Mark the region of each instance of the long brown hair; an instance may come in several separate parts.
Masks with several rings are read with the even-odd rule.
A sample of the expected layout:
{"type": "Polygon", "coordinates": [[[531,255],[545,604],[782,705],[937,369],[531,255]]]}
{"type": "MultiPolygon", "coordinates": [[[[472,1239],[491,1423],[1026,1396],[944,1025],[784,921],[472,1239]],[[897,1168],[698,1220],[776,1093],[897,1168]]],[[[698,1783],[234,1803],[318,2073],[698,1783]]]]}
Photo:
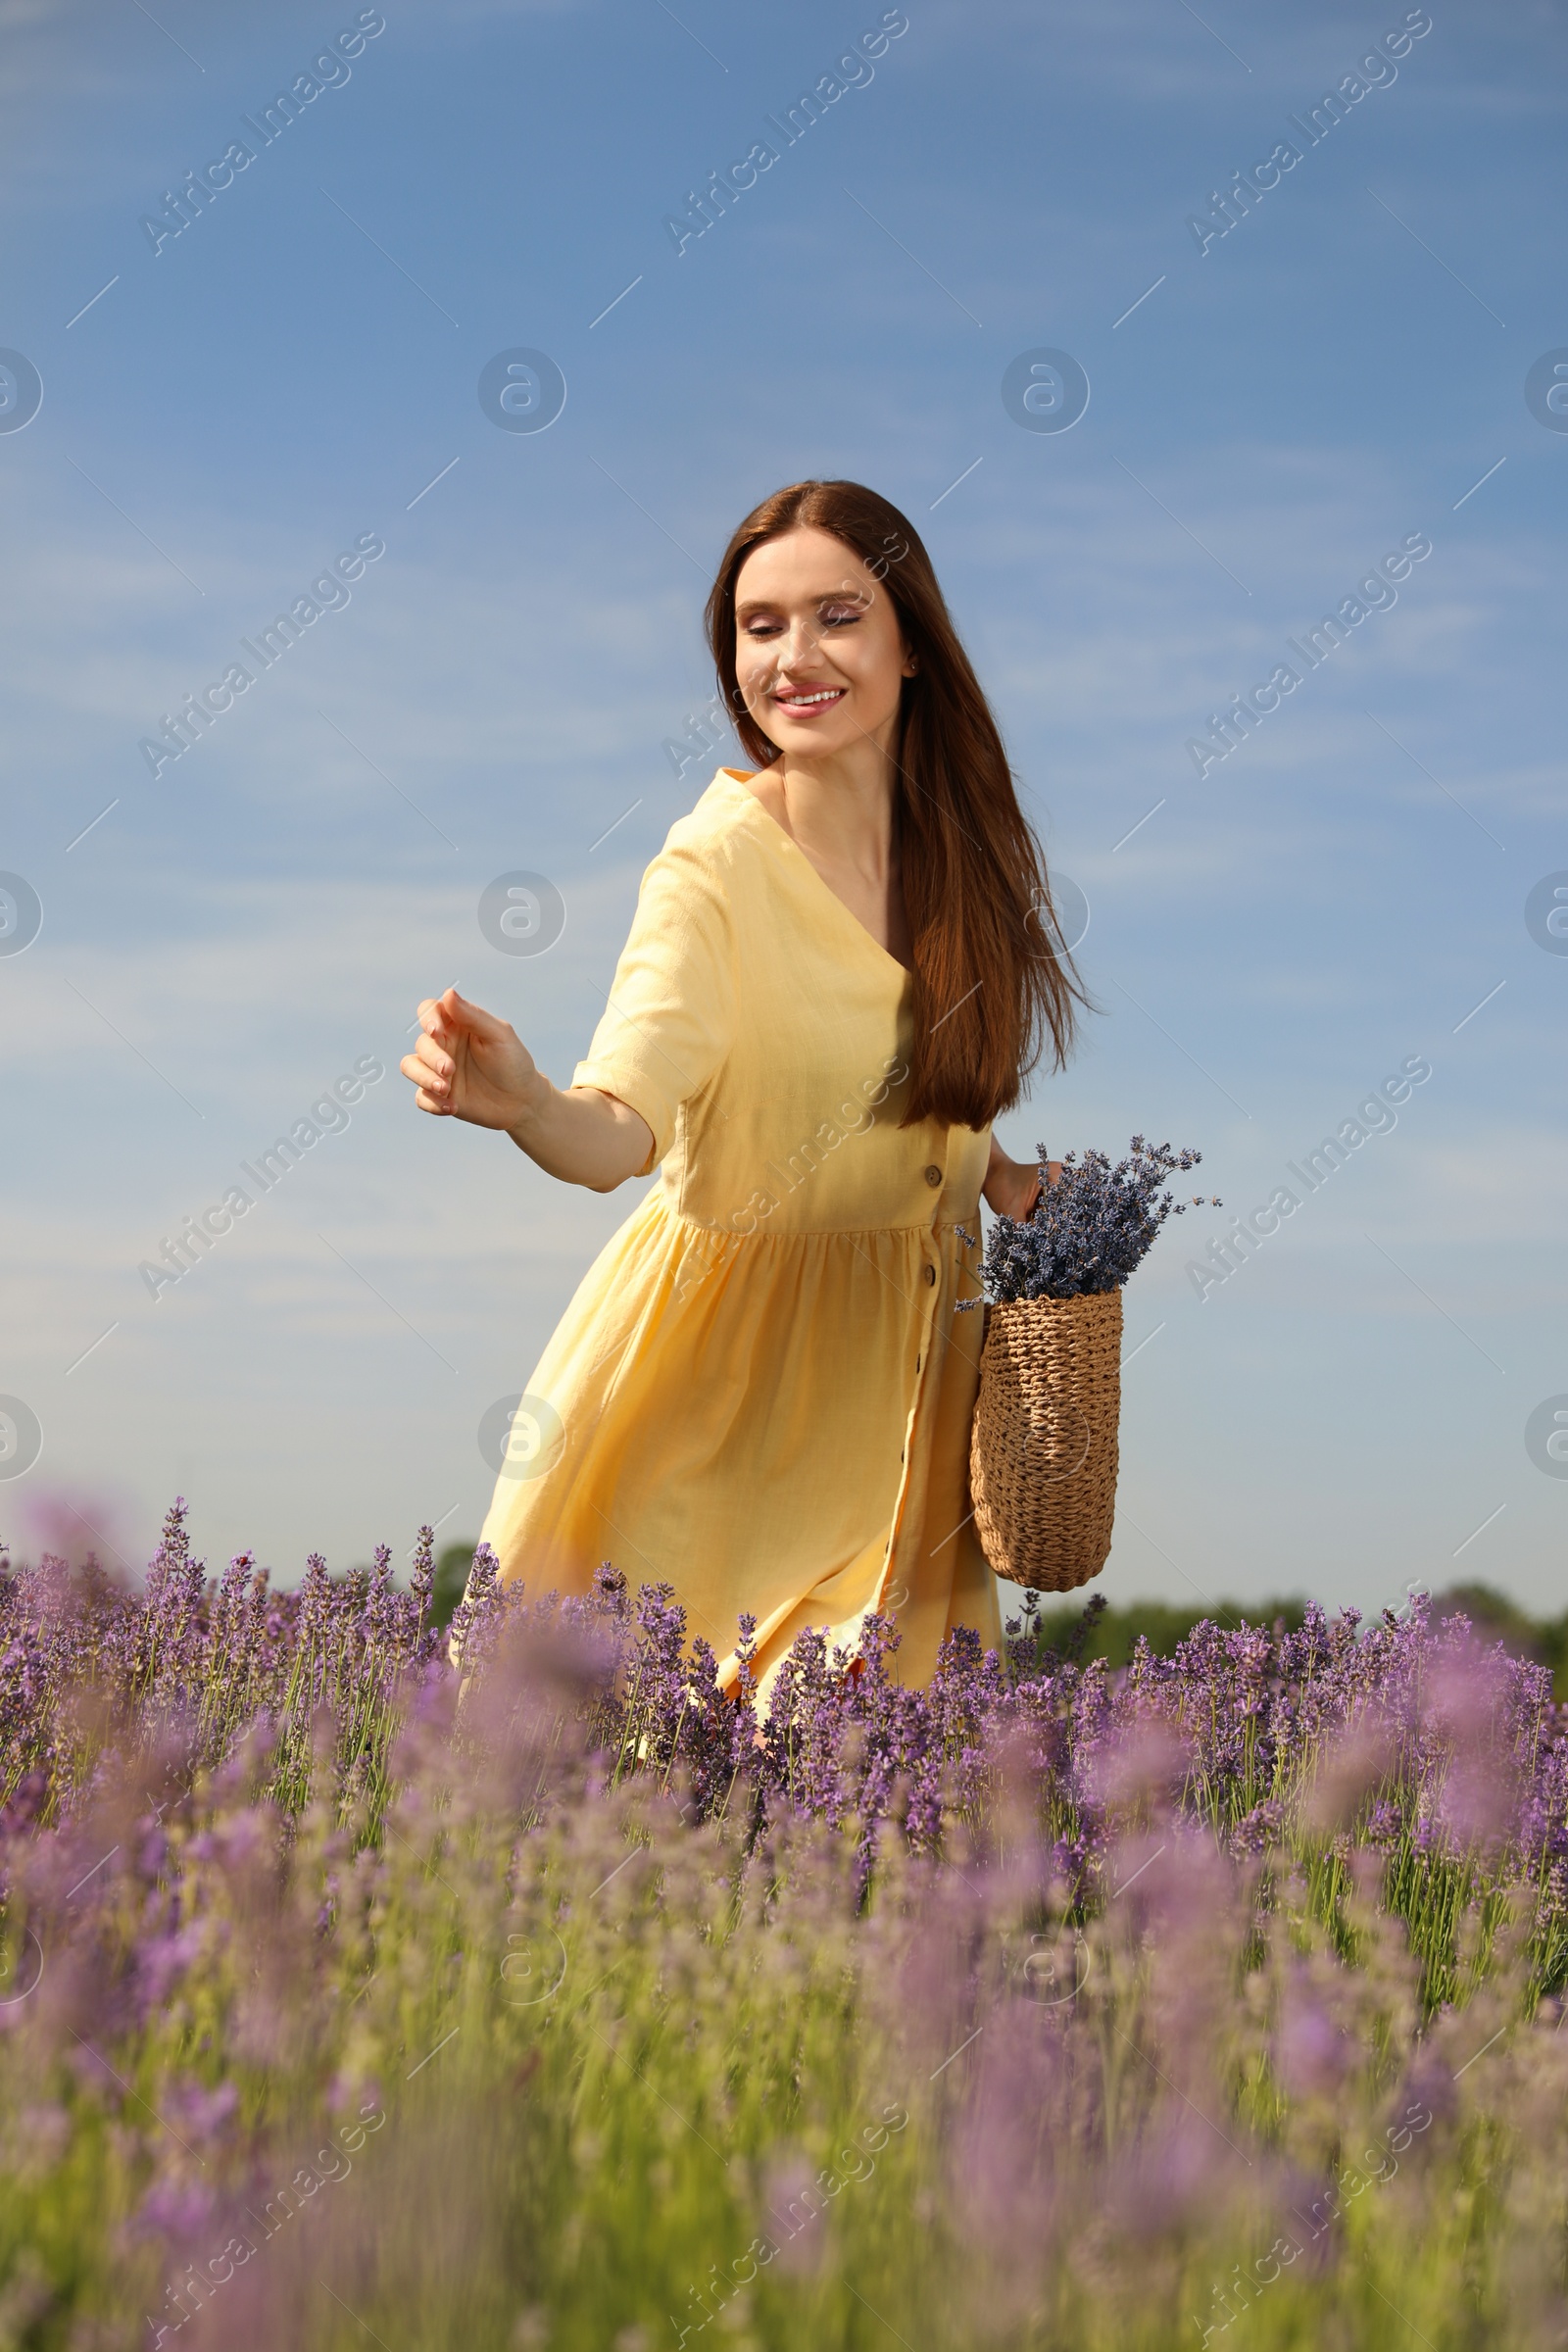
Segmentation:
{"type": "Polygon", "coordinates": [[[1074,1040],[1078,1006],[1089,1004],[1056,918],[1042,850],[1020,808],[1002,738],[951,618],[930,560],[912,524],[884,498],[855,481],[806,480],[771,493],[740,524],[727,547],[706,608],[707,630],[724,699],[742,745],[759,768],[781,757],[746,710],[737,675],[735,593],[739,568],[756,546],[796,527],[814,526],[842,540],[888,589],[918,670],[904,683],[897,746],[894,837],[914,951],[914,1043],[905,1127],[930,1117],[981,1131],[1015,1102],[1050,1039],[1054,1068],[1063,1067],[1074,1040]]]}

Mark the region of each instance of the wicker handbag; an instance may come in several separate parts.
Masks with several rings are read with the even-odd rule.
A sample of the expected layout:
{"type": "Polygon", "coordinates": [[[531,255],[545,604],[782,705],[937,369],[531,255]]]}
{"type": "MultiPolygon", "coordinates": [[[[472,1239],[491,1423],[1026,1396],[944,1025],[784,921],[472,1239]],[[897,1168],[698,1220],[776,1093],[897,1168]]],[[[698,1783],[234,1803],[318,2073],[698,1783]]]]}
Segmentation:
{"type": "Polygon", "coordinates": [[[1102,1570],[1110,1548],[1118,1460],[1119,1370],[1122,1330],[1121,1291],[1061,1298],[1035,1298],[988,1306],[969,1461],[975,1524],[988,1562],[998,1575],[1037,1591],[1064,1592],[1079,1588],[1102,1570]]]}

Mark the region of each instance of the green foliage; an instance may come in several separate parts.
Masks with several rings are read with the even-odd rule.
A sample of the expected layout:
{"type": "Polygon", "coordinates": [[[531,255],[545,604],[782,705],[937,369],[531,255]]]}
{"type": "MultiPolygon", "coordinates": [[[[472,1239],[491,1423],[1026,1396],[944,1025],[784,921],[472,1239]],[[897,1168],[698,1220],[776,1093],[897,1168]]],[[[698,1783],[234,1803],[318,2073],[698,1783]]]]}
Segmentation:
{"type": "MultiPolygon", "coordinates": [[[[1106,1605],[1090,1633],[1083,1653],[1086,1658],[1103,1657],[1113,1669],[1129,1664],[1137,1639],[1143,1635],[1155,1654],[1170,1656],[1198,1624],[1209,1619],[1226,1628],[1243,1623],[1298,1629],[1303,1621],[1305,1602],[1298,1596],[1258,1601],[1220,1601],[1194,1607],[1149,1600],[1106,1605]]],[[[1502,1642],[1512,1655],[1536,1659],[1553,1672],[1555,1697],[1568,1700],[1568,1613],[1550,1620],[1533,1619],[1499,1591],[1483,1583],[1459,1583],[1446,1588],[1433,1596],[1432,1613],[1435,1620],[1460,1611],[1472,1620],[1478,1639],[1502,1642]]],[[[1055,1602],[1045,1600],[1037,1616],[1043,1647],[1061,1648],[1083,1617],[1082,1594],[1055,1602]]]]}
{"type": "Polygon", "coordinates": [[[1479,1637],[1487,1641],[1500,1641],[1512,1655],[1534,1658],[1552,1670],[1555,1695],[1560,1699],[1568,1697],[1568,1612],[1553,1619],[1543,1620],[1530,1617],[1495,1588],[1477,1582],[1452,1585],[1440,1596],[1436,1605],[1445,1611],[1461,1611],[1471,1619],[1479,1637]]]}
{"type": "Polygon", "coordinates": [[[430,1623],[443,1628],[449,1624],[453,1614],[463,1598],[474,1553],[474,1544],[457,1543],[444,1547],[437,1556],[428,1618],[430,1623]]]}

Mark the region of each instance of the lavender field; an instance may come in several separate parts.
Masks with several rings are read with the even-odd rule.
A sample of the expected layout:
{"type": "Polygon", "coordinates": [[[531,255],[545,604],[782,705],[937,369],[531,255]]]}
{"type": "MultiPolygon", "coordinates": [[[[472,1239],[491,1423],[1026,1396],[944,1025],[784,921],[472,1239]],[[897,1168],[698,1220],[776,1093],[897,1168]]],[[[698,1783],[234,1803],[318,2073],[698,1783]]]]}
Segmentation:
{"type": "Polygon", "coordinates": [[[1002,1658],[956,1638],[928,1692],[897,1684],[897,1625],[877,1622],[854,1660],[803,1637],[765,1705],[726,1698],[667,1596],[605,1572],[588,1601],[499,1592],[481,1572],[454,1623],[463,1673],[431,1619],[429,1535],[402,1591],[382,1551],[372,1572],[276,1592],[244,1556],[209,1580],[173,1509],[143,1592],[51,1559],[0,1575],[0,2345],[110,2352],[145,2345],[646,2352],[709,2336],[732,2347],[1152,2347],[1551,2346],[1568,2340],[1564,2224],[1568,2217],[1568,1744],[1548,1675],[1415,1602],[1400,1617],[1197,1631],[1167,1659],[1141,1645],[1122,1671],[1017,1625],[1002,1658]]]}

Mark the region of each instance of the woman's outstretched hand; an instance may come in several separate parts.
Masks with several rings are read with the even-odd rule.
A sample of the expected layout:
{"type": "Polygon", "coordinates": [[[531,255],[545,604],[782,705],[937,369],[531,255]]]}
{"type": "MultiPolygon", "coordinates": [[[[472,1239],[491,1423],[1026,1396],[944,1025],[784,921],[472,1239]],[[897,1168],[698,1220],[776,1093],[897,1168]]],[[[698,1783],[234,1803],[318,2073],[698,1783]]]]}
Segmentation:
{"type": "Polygon", "coordinates": [[[453,1116],[488,1128],[509,1131],[526,1118],[549,1089],[530,1053],[509,1025],[450,988],[441,997],[421,1002],[417,1008],[421,1033],[414,1050],[399,1063],[402,1074],[416,1086],[416,1106],[435,1115],[453,1116]]]}
{"type": "MultiPolygon", "coordinates": [[[[1037,1202],[1039,1191],[1039,1167],[1037,1161],[1017,1162],[1005,1154],[993,1134],[990,1159],[981,1196],[996,1214],[1004,1214],[1021,1223],[1029,1216],[1037,1202]]],[[[1049,1183],[1055,1184],[1061,1175],[1062,1161],[1049,1160],[1049,1183]]]]}
{"type": "Polygon", "coordinates": [[[631,1177],[650,1172],[655,1145],[653,1131],[638,1111],[607,1091],[583,1085],[559,1091],[541,1071],[511,1026],[449,988],[442,996],[419,1004],[420,1037],[400,1064],[401,1073],[416,1085],[416,1105],[435,1115],[450,1116],[509,1134],[514,1143],[550,1175],[607,1193],[631,1177]]]}

